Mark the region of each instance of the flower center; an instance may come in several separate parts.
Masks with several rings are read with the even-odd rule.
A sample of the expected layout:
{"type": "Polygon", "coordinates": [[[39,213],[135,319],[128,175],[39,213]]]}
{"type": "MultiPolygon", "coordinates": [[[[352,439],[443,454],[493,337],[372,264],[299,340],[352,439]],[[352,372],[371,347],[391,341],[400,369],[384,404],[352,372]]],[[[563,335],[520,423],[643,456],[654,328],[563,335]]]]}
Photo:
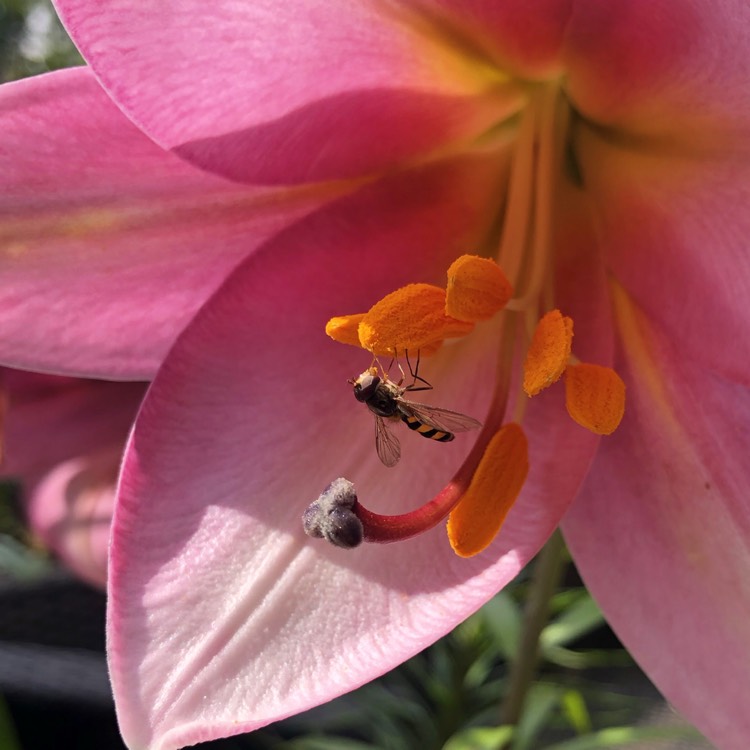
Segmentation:
{"type": "Polygon", "coordinates": [[[512,162],[503,229],[495,259],[463,255],[448,268],[446,289],[423,283],[409,284],[385,296],[364,313],[336,317],[327,322],[326,331],[334,340],[363,348],[373,355],[373,365],[352,382],[357,399],[367,404],[377,422],[378,454],[387,467],[399,461],[398,442],[388,435],[388,422],[400,420],[426,436],[444,441],[452,439],[451,430],[476,422],[465,416],[409,403],[407,392],[423,379],[412,368],[412,359],[427,358],[441,348],[446,339],[469,335],[477,323],[501,314],[500,366],[492,403],[472,450],[447,486],[423,506],[402,515],[379,515],[359,503],[353,484],[342,478],[334,481],[304,514],[305,531],[342,547],[356,547],[361,541],[393,543],[423,533],[448,517],[448,539],[459,556],[472,556],[489,546],[520,493],[530,469],[527,440],[522,426],[525,402],[566,375],[566,410],[577,423],[598,434],[610,434],[618,425],[624,410],[624,383],[610,368],[578,361],[572,353],[573,320],[554,308],[551,222],[555,177],[560,173],[570,112],[557,84],[544,84],[533,90],[520,122],[512,162]],[[519,348],[524,351],[523,390],[512,421],[506,421],[512,372],[519,348]],[[389,380],[377,357],[405,358],[415,383],[405,388],[389,380]]]}

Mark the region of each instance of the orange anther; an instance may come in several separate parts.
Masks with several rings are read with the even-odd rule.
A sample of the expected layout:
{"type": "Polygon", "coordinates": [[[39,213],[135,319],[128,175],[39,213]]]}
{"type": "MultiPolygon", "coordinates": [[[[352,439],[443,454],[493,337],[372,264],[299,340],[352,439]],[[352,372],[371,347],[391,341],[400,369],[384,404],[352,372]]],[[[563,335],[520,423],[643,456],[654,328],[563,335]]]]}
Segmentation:
{"type": "Polygon", "coordinates": [[[454,551],[461,557],[470,557],[484,550],[492,541],[500,529],[508,512],[519,495],[529,470],[527,438],[519,424],[510,423],[503,426],[490,441],[467,490],[459,503],[449,516],[447,530],[450,543],[454,551]]]}
{"type": "Polygon", "coordinates": [[[525,360],[523,388],[527,395],[533,396],[559,379],[563,373],[570,357],[573,334],[573,320],[561,314],[560,310],[552,310],[540,319],[537,325],[525,360]]]}
{"type": "Polygon", "coordinates": [[[358,333],[361,346],[376,355],[391,355],[402,354],[406,351],[426,353],[433,352],[441,345],[444,339],[466,335],[473,330],[474,324],[457,320],[445,315],[445,290],[432,285],[420,283],[407,285],[387,295],[375,304],[364,316],[359,326],[358,333]]]}
{"type": "Polygon", "coordinates": [[[566,371],[566,407],[571,418],[582,426],[597,434],[609,435],[617,428],[624,414],[625,402],[625,384],[617,373],[611,368],[593,364],[584,363],[569,366],[566,371]]]}
{"type": "Polygon", "coordinates": [[[361,321],[364,317],[364,313],[351,315],[339,316],[331,318],[326,325],[325,330],[326,334],[339,343],[343,343],[358,346],[360,346],[358,331],[359,325],[361,321]]]}
{"type": "Polygon", "coordinates": [[[499,266],[493,260],[471,255],[463,255],[453,262],[447,273],[447,286],[445,306],[446,314],[458,320],[476,322],[490,319],[507,304],[513,293],[512,286],[499,266]]]}

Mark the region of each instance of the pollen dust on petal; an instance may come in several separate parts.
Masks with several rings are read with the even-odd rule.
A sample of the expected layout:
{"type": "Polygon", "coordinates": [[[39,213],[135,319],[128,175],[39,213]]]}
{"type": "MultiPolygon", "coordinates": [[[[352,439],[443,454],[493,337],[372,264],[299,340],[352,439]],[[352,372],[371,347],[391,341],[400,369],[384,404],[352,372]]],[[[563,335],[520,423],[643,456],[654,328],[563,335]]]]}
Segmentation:
{"type": "Polygon", "coordinates": [[[459,503],[449,516],[447,530],[450,543],[454,551],[461,557],[471,557],[485,549],[492,541],[500,529],[508,512],[515,502],[524,484],[529,468],[527,439],[520,425],[509,422],[501,428],[490,441],[476,470],[469,486],[459,503]]]}
{"type": "Polygon", "coordinates": [[[533,396],[559,379],[565,370],[571,353],[573,333],[573,320],[561,314],[560,310],[552,310],[541,318],[537,325],[525,359],[523,388],[528,396],[533,396]]]}
{"type": "Polygon", "coordinates": [[[454,261],[448,270],[445,309],[446,314],[456,319],[464,321],[477,322],[489,319],[506,306],[513,293],[513,288],[501,269],[494,260],[472,255],[463,255],[454,261]]]}
{"type": "Polygon", "coordinates": [[[406,351],[426,353],[435,352],[445,339],[466,335],[473,330],[474,323],[456,320],[445,314],[445,290],[433,285],[419,283],[405,286],[387,295],[375,304],[364,316],[359,325],[358,333],[361,346],[377,355],[397,355],[406,351]]]}
{"type": "Polygon", "coordinates": [[[625,404],[625,384],[617,373],[610,368],[594,364],[583,363],[569,366],[566,371],[566,407],[571,418],[579,424],[592,432],[602,435],[609,435],[618,427],[624,414],[625,404]]]}

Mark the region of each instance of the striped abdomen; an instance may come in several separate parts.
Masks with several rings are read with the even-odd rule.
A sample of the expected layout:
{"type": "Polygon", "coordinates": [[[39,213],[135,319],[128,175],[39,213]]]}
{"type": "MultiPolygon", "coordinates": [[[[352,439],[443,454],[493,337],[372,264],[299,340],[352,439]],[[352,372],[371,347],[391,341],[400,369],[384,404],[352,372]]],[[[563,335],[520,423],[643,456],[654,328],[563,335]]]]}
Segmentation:
{"type": "Polygon", "coordinates": [[[427,438],[441,442],[451,442],[455,437],[453,433],[439,430],[422,422],[413,415],[400,414],[400,416],[403,422],[412,430],[427,438]]]}

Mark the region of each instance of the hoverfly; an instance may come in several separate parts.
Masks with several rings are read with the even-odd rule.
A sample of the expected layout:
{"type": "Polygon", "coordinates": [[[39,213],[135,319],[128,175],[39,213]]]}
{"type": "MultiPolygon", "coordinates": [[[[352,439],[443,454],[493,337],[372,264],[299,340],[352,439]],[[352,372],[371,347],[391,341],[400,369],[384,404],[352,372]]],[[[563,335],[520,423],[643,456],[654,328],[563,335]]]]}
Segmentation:
{"type": "Polygon", "coordinates": [[[385,466],[394,467],[400,458],[400,441],[389,429],[388,422],[402,421],[412,430],[425,437],[440,442],[450,442],[455,438],[454,433],[466,431],[480,427],[482,423],[469,416],[453,411],[407,400],[403,395],[409,391],[430,389],[415,386],[417,380],[425,381],[413,372],[414,382],[404,388],[385,377],[381,378],[376,367],[371,367],[349,383],[353,384],[354,395],[357,400],[366,404],[375,417],[375,440],[377,455],[385,466]]]}

